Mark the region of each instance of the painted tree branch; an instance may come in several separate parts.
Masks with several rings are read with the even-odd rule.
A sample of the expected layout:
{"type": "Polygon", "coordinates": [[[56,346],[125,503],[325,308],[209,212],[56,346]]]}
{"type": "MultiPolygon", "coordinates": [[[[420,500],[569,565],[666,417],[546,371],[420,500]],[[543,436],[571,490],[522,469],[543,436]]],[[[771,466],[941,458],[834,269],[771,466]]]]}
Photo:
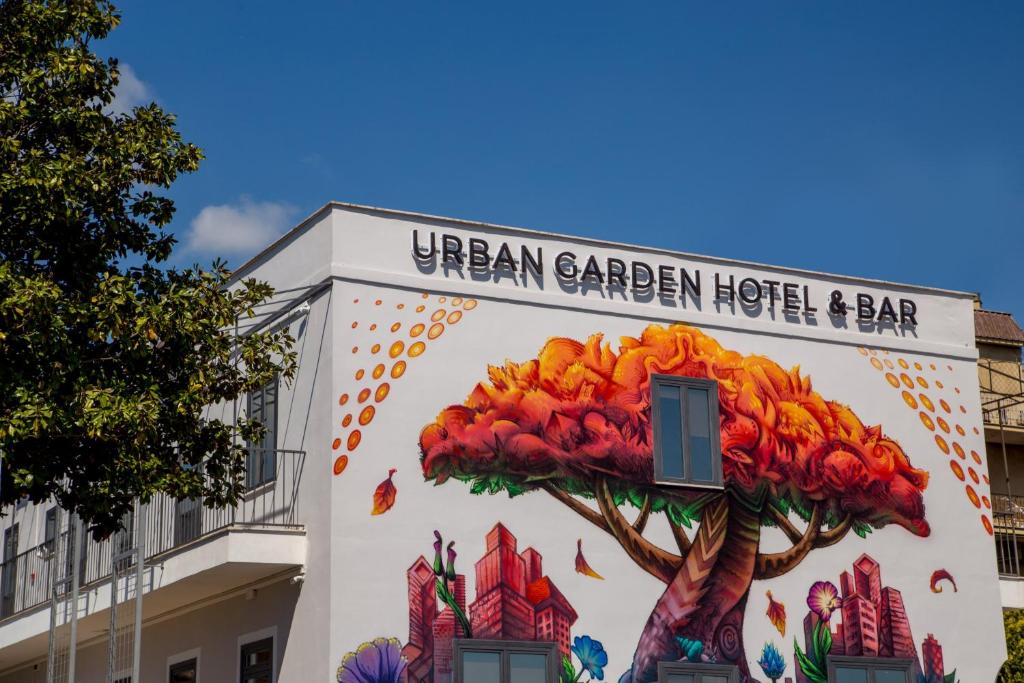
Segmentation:
{"type": "Polygon", "coordinates": [[[599,478],[594,482],[595,496],[600,510],[608,524],[611,533],[637,565],[666,584],[670,583],[682,565],[683,558],[668,552],[654,545],[641,536],[625,518],[616,505],[613,496],[605,479],[599,478]]]}
{"type": "Polygon", "coordinates": [[[591,508],[582,501],[555,486],[549,482],[542,482],[540,487],[558,500],[590,522],[611,535],[612,531],[603,515],[591,508]]]}
{"type": "Polygon", "coordinates": [[[770,517],[787,536],[792,543],[799,543],[803,535],[793,524],[789,519],[788,516],[769,502],[766,507],[770,517]]]}
{"type": "Polygon", "coordinates": [[[651,512],[652,502],[649,494],[645,494],[644,501],[639,514],[632,525],[635,531],[639,534],[643,534],[651,512]]]}
{"type": "Polygon", "coordinates": [[[681,554],[684,558],[689,551],[692,544],[681,526],[668,519],[671,531],[681,554]]]}
{"type": "Polygon", "coordinates": [[[820,532],[814,544],[814,548],[822,548],[830,546],[837,543],[845,537],[852,527],[853,517],[848,514],[840,522],[837,526],[832,529],[820,532]]]}
{"type": "Polygon", "coordinates": [[[755,562],[754,579],[760,579],[774,578],[788,572],[797,566],[815,546],[815,542],[818,538],[822,521],[822,509],[820,504],[816,504],[812,511],[811,517],[803,534],[798,542],[788,550],[778,553],[757,554],[755,562]]]}

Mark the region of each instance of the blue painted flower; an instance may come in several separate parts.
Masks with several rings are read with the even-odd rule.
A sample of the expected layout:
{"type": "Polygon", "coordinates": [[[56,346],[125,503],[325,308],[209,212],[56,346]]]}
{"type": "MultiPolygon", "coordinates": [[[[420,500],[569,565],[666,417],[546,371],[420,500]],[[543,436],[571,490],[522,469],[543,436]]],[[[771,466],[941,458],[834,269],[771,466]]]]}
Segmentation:
{"type": "Polygon", "coordinates": [[[337,672],[337,683],[399,683],[407,662],[401,652],[401,644],[396,638],[377,638],[359,646],[356,650],[345,655],[337,672]]]}
{"type": "Polygon", "coordinates": [[[786,665],[784,658],[778,649],[771,643],[766,643],[763,648],[760,659],[758,663],[766,676],[773,681],[781,678],[785,671],[786,665]]]}
{"type": "Polygon", "coordinates": [[[604,676],[603,667],[608,664],[608,656],[601,642],[593,639],[588,635],[575,637],[571,649],[580,661],[582,669],[587,671],[593,679],[603,680],[604,676]]]}
{"type": "Polygon", "coordinates": [[[696,640],[683,637],[677,635],[676,639],[682,654],[682,659],[692,662],[701,662],[704,648],[703,644],[700,640],[696,640]]]}

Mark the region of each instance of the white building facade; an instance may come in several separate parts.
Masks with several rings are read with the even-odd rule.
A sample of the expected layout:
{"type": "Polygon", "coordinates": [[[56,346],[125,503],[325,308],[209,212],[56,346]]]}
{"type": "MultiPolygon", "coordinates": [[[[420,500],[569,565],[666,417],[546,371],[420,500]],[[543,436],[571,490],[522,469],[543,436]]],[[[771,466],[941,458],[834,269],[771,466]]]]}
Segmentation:
{"type": "Polygon", "coordinates": [[[991,682],[1005,658],[970,294],[793,270],[359,206],[330,203],[242,268],[237,276],[268,280],[279,292],[257,324],[290,328],[299,356],[298,376],[226,409],[257,413],[274,427],[250,457],[249,492],[237,510],[211,510],[194,501],[154,500],[138,512],[126,533],[73,554],[74,525],[48,505],[19,506],[4,519],[4,566],[0,598],[0,683],[59,681],[159,681],[529,683],[548,681],[901,681],[991,682]]]}

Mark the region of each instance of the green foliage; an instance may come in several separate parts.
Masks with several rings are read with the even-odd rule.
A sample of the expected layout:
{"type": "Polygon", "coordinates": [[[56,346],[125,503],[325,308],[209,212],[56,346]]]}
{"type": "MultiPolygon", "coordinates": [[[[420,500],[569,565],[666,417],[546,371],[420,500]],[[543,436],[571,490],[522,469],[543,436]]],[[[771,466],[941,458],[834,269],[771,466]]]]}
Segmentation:
{"type": "Polygon", "coordinates": [[[1004,610],[1003,616],[1008,658],[1001,668],[996,680],[997,683],[1024,683],[1024,610],[1004,610]]]}
{"type": "Polygon", "coordinates": [[[195,171],[203,155],[197,147],[182,140],[173,117],[154,103],[125,114],[110,113],[119,74],[117,60],[99,58],[90,47],[117,26],[120,16],[105,0],[5,0],[0,3],[0,454],[0,505],[25,495],[37,501],[54,496],[63,507],[78,512],[100,534],[112,532],[136,495],[146,499],[158,491],[181,497],[202,496],[207,505],[233,504],[243,489],[244,452],[233,437],[258,437],[263,427],[243,419],[236,425],[203,418],[203,407],[231,401],[279,373],[290,379],[295,367],[287,333],[256,333],[236,343],[230,329],[273,293],[269,286],[255,281],[234,283],[223,264],[180,271],[163,268],[175,242],[166,228],[175,212],[172,200],[160,195],[181,174],[195,171]]]}
{"type": "Polygon", "coordinates": [[[560,679],[561,683],[575,683],[578,676],[574,665],[571,659],[568,655],[563,655],[561,664],[560,679]]]}
{"type": "Polygon", "coordinates": [[[801,670],[811,683],[827,683],[827,658],[832,646],[832,637],[828,622],[819,622],[814,629],[812,637],[812,647],[808,652],[804,653],[795,638],[794,643],[796,658],[801,670]]]}

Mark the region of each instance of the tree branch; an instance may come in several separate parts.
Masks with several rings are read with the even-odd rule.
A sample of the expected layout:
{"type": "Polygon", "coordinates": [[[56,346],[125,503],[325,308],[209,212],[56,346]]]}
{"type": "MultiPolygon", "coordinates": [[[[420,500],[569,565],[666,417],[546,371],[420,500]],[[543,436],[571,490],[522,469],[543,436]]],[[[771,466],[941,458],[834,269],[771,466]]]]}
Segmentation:
{"type": "Polygon", "coordinates": [[[757,554],[755,562],[754,579],[765,579],[777,577],[788,572],[798,565],[815,546],[815,542],[818,540],[822,519],[822,508],[821,504],[815,504],[810,519],[804,532],[798,541],[789,550],[778,553],[757,554]]]}
{"type": "Polygon", "coordinates": [[[645,494],[644,502],[636,519],[632,525],[637,534],[643,534],[645,528],[649,518],[651,511],[652,504],[650,494],[645,494]]]}
{"type": "Polygon", "coordinates": [[[840,522],[837,526],[832,529],[821,532],[814,543],[814,548],[822,548],[830,546],[837,543],[845,537],[852,527],[853,517],[848,514],[840,522]]]}
{"type": "Polygon", "coordinates": [[[617,507],[606,480],[600,477],[595,480],[595,498],[612,534],[637,565],[666,584],[670,583],[682,565],[683,558],[668,552],[652,544],[641,536],[625,518],[617,507]]]}
{"type": "Polygon", "coordinates": [[[585,503],[548,482],[543,482],[539,486],[551,495],[556,499],[604,531],[611,534],[612,531],[603,515],[589,507],[585,503]]]}
{"type": "Polygon", "coordinates": [[[670,526],[671,531],[681,554],[684,558],[691,548],[691,542],[686,533],[681,526],[675,523],[669,518],[667,518],[670,526]]]}
{"type": "Polygon", "coordinates": [[[768,512],[772,519],[786,535],[793,544],[799,543],[803,535],[792,523],[789,519],[788,516],[769,502],[766,507],[768,512]]]}

